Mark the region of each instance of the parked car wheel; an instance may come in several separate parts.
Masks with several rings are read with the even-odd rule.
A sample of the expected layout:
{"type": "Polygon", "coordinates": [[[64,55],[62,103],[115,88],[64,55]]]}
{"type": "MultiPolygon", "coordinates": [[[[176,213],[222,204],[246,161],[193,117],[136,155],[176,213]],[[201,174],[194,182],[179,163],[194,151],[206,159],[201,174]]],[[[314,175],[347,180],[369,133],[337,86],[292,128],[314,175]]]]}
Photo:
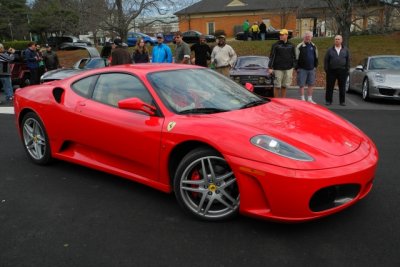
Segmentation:
{"type": "Polygon", "coordinates": [[[370,99],[369,94],[369,83],[368,78],[365,78],[363,82],[362,89],[362,96],[363,100],[368,101],[370,99]]]}
{"type": "Polygon", "coordinates": [[[33,112],[29,112],[23,117],[21,130],[22,132],[24,148],[28,156],[34,163],[42,165],[49,163],[51,159],[51,155],[49,142],[48,137],[43,124],[39,117],[33,112]]]}
{"type": "Polygon", "coordinates": [[[178,203],[182,206],[184,210],[198,218],[209,221],[222,220],[230,218],[236,215],[239,209],[239,192],[235,176],[231,169],[225,160],[220,154],[213,150],[208,148],[199,148],[192,151],[185,156],[179,165],[174,180],[174,185],[175,193],[178,203]]]}
{"type": "Polygon", "coordinates": [[[29,86],[30,84],[30,76],[29,74],[25,74],[22,79],[20,83],[20,87],[23,88],[21,87],[29,86]]]}
{"type": "Polygon", "coordinates": [[[348,74],[346,81],[345,88],[345,92],[349,92],[351,90],[350,87],[350,77],[348,74]]]}

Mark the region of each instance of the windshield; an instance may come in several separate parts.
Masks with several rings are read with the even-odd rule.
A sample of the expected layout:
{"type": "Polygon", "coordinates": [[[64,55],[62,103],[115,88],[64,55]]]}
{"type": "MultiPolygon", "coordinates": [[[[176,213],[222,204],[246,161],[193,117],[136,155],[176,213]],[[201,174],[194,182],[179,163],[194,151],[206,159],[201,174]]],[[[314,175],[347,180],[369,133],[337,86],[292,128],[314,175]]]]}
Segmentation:
{"type": "Polygon", "coordinates": [[[241,57],[240,59],[239,57],[235,67],[238,68],[268,68],[268,64],[269,60],[267,57],[241,57]]]}
{"type": "Polygon", "coordinates": [[[229,111],[253,106],[265,103],[266,101],[255,95],[230,79],[215,72],[209,69],[180,69],[182,70],[165,71],[152,73],[148,75],[148,79],[157,93],[168,108],[173,112],[182,114],[197,113],[212,113],[229,111]]]}
{"type": "Polygon", "coordinates": [[[370,61],[370,70],[389,69],[396,70],[400,70],[400,57],[381,57],[377,58],[372,58],[370,61]]]}

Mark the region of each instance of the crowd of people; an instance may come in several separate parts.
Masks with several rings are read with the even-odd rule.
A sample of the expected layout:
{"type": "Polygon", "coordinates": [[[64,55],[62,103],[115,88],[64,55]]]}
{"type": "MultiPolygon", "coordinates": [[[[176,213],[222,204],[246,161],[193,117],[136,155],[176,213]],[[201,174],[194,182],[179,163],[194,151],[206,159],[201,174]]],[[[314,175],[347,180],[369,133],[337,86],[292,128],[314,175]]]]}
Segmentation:
{"type": "MultiPolygon", "coordinates": [[[[236,62],[237,56],[233,48],[226,43],[226,37],[222,35],[217,36],[217,44],[213,49],[207,44],[204,36],[200,36],[199,42],[190,46],[182,40],[182,32],[176,32],[174,37],[175,43],[174,56],[169,45],[164,43],[164,37],[162,33],[156,34],[157,42],[150,53],[143,39],[138,39],[131,55],[126,46],[120,38],[115,38],[107,53],[102,53],[102,57],[109,58],[110,66],[133,63],[167,63],[194,64],[205,67],[210,67],[228,78],[230,70],[236,62]]],[[[316,69],[319,62],[317,46],[312,42],[313,32],[307,31],[304,35],[302,41],[296,46],[288,40],[288,30],[282,29],[279,33],[279,40],[272,45],[269,57],[268,72],[274,76],[274,97],[286,97],[286,89],[291,85],[294,71],[296,72],[297,83],[299,87],[300,99],[315,104],[312,96],[316,78],[316,69]],[[305,87],[307,87],[307,95],[305,95],[305,87]]],[[[350,66],[350,54],[348,49],[342,45],[342,36],[336,35],[333,46],[327,50],[324,60],[324,67],[326,74],[326,105],[331,105],[334,85],[338,80],[340,105],[345,105],[345,85],[350,66]]],[[[61,67],[58,57],[51,47],[46,45],[45,49],[41,49],[35,42],[30,42],[25,52],[25,59],[30,72],[30,84],[38,84],[40,77],[44,72],[56,69],[61,67]]],[[[13,59],[15,50],[11,48],[6,51],[0,43],[0,62],[1,66],[0,77],[6,96],[6,101],[13,101],[13,91],[11,82],[9,64],[13,59]]],[[[246,19],[243,25],[245,37],[252,36],[252,40],[265,39],[266,24],[256,22],[251,26],[246,19]]]]}

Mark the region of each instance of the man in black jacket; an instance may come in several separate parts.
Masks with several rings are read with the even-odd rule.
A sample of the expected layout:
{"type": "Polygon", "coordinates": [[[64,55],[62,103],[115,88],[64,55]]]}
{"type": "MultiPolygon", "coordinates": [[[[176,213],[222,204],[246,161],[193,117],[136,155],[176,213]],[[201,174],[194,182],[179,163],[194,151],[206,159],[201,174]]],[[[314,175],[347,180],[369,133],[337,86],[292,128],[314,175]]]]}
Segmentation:
{"type": "Polygon", "coordinates": [[[270,60],[268,65],[269,69],[268,71],[271,73],[273,72],[275,76],[274,87],[274,97],[286,97],[286,88],[291,85],[292,79],[292,75],[295,62],[295,47],[292,43],[288,41],[288,30],[282,29],[280,32],[280,40],[272,45],[270,56],[270,60]]]}
{"type": "Polygon", "coordinates": [[[334,46],[328,49],[325,56],[324,63],[324,67],[326,74],[326,105],[332,105],[333,91],[336,80],[338,80],[339,93],[339,97],[340,105],[345,106],[345,86],[350,67],[350,54],[348,49],[342,45],[343,40],[341,35],[335,36],[334,46]]]}
{"type": "Polygon", "coordinates": [[[120,38],[116,38],[113,43],[112,46],[113,46],[113,50],[111,55],[112,59],[111,60],[111,64],[112,66],[116,65],[120,65],[132,63],[132,62],[130,54],[127,49],[123,47],[123,44],[121,39],[120,38]]]}
{"type": "Polygon", "coordinates": [[[45,65],[46,71],[54,70],[60,67],[59,60],[57,55],[53,50],[52,52],[52,47],[48,45],[46,45],[46,50],[43,54],[43,60],[45,65]]]}
{"type": "Polygon", "coordinates": [[[315,104],[312,98],[313,88],[315,83],[316,73],[316,69],[318,65],[318,49],[312,41],[313,34],[310,30],[304,33],[303,42],[302,42],[296,46],[296,61],[297,79],[297,83],[300,89],[301,100],[305,101],[304,88],[307,84],[308,97],[307,95],[307,101],[311,103],[315,104]]]}

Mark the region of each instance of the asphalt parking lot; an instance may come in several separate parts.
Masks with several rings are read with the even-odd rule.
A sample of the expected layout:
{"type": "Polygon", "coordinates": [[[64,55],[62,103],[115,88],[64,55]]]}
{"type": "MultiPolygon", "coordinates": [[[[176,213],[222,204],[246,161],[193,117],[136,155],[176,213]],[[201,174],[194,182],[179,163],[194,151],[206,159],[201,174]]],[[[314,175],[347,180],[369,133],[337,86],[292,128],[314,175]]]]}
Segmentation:
{"type": "MultiPolygon", "coordinates": [[[[111,175],[63,162],[58,162],[46,167],[37,166],[27,160],[16,130],[11,105],[0,105],[0,267],[19,266],[263,266],[400,266],[399,246],[400,242],[400,192],[398,168],[400,161],[400,104],[387,101],[368,103],[362,101],[360,96],[348,93],[345,107],[339,106],[337,91],[334,92],[334,104],[328,108],[349,120],[371,137],[378,147],[380,159],[373,189],[367,197],[347,210],[320,220],[299,224],[280,224],[240,216],[232,221],[213,223],[200,222],[184,214],[172,196],[111,175]]],[[[324,104],[324,90],[315,90],[314,99],[318,104],[324,104]]],[[[288,97],[298,98],[298,91],[294,89],[288,91],[288,97]]]]}

